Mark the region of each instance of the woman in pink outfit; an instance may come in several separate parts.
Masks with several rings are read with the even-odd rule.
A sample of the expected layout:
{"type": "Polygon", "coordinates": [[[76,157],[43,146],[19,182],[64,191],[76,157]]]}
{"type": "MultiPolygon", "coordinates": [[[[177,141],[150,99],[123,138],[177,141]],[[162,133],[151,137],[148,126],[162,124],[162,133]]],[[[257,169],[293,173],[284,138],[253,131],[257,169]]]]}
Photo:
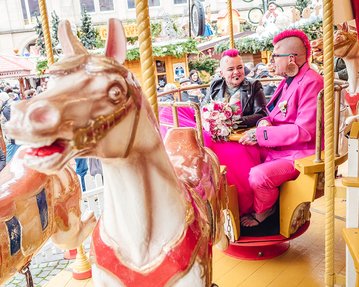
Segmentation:
{"type": "Polygon", "coordinates": [[[273,40],[274,48],[272,62],[276,74],[284,77],[267,106],[268,116],[260,120],[256,128],[248,131],[240,141],[243,145],[250,146],[251,152],[255,147],[257,151],[257,156],[261,158],[261,164],[251,168],[249,175],[249,187],[246,192],[248,198],[253,197],[252,205],[253,211],[241,218],[241,225],[248,227],[257,226],[274,212],[274,207],[279,195],[279,186],[286,181],[295,179],[300,173],[294,167],[294,159],[302,158],[315,153],[316,107],[317,96],[323,87],[323,80],[321,76],[309,67],[308,60],[311,54],[309,40],[303,32],[298,30],[288,30],[280,33],[273,40]]]}
{"type": "MultiPolygon", "coordinates": [[[[237,50],[233,49],[224,52],[220,62],[221,74],[221,78],[217,79],[212,82],[206,97],[202,100],[202,105],[214,101],[212,100],[226,102],[239,106],[242,111],[239,126],[242,128],[247,128],[254,127],[260,118],[266,115],[265,104],[265,99],[261,83],[256,80],[250,80],[245,77],[243,62],[237,50]]],[[[245,214],[252,211],[252,194],[246,192],[250,187],[248,182],[249,172],[251,168],[260,163],[260,159],[255,147],[247,147],[237,142],[217,142],[213,141],[208,133],[204,131],[204,137],[205,145],[213,150],[216,154],[221,164],[227,166],[227,179],[229,184],[236,186],[239,194],[239,205],[241,214],[245,214]]],[[[178,113],[180,126],[195,126],[194,115],[194,111],[189,108],[179,108],[178,113]]],[[[160,121],[164,123],[172,123],[172,114],[169,108],[162,108],[159,113],[160,121]]],[[[164,136],[167,128],[161,127],[162,136],[164,136]]]]}

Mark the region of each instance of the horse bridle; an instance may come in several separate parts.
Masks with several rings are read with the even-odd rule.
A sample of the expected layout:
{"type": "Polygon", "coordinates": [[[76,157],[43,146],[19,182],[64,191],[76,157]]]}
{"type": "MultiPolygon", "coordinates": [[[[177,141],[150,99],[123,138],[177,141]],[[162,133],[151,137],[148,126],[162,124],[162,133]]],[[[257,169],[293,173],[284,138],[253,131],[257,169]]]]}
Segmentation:
{"type": "Polygon", "coordinates": [[[135,118],[133,122],[132,130],[130,138],[125,152],[124,157],[127,157],[133,145],[138,124],[139,118],[139,113],[140,107],[136,106],[136,101],[132,97],[132,92],[133,91],[129,90],[129,96],[127,101],[116,110],[112,113],[104,116],[102,115],[96,118],[89,124],[86,127],[74,129],[74,137],[72,141],[73,147],[78,150],[82,150],[88,148],[94,147],[97,142],[104,138],[111,129],[118,124],[131,108],[133,105],[136,110],[135,118]]]}

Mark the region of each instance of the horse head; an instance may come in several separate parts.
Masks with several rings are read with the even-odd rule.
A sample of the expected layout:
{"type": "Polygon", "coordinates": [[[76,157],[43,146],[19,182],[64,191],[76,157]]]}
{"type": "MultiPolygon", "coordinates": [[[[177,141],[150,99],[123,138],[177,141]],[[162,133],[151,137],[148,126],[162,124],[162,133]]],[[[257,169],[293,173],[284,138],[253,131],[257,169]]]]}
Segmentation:
{"type": "Polygon", "coordinates": [[[354,46],[357,42],[357,36],[356,32],[349,31],[348,29],[340,29],[335,32],[334,37],[334,54],[336,57],[352,59],[351,58],[357,57],[357,50],[352,48],[354,47],[354,46]]]}
{"type": "Polygon", "coordinates": [[[72,158],[76,156],[125,157],[131,147],[142,102],[140,86],[131,73],[121,64],[125,58],[125,36],[120,22],[112,18],[109,23],[108,37],[105,56],[90,55],[77,38],[72,33],[69,21],[61,22],[59,26],[59,39],[63,50],[64,56],[61,60],[50,67],[51,78],[48,83],[48,90],[29,100],[20,102],[12,107],[12,116],[7,125],[8,134],[19,142],[29,146],[25,159],[28,166],[43,172],[51,172],[59,170],[72,158]],[[122,133],[113,133],[114,126],[123,126],[122,133]],[[117,144],[112,144],[104,138],[109,134],[117,144]]]}
{"type": "MultiPolygon", "coordinates": [[[[357,35],[356,31],[352,29],[352,27],[345,23],[338,26],[339,29],[335,31],[334,36],[334,56],[341,58],[345,61],[347,69],[348,77],[349,89],[348,87],[349,94],[354,95],[359,93],[359,72],[358,68],[359,54],[359,45],[357,39],[357,35]]],[[[314,59],[315,57],[319,62],[323,62],[323,38],[314,40],[311,43],[314,59]]]]}

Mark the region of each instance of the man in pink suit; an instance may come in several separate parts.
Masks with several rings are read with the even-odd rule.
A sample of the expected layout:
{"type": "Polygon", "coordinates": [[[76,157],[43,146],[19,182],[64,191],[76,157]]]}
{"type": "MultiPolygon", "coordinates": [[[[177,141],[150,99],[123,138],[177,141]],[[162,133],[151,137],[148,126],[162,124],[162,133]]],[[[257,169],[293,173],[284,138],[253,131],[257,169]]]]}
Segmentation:
{"type": "Polygon", "coordinates": [[[256,145],[261,164],[250,169],[249,180],[251,189],[247,193],[253,193],[253,212],[241,217],[241,225],[248,227],[255,226],[259,224],[274,212],[275,206],[279,193],[278,187],[286,181],[295,179],[300,173],[294,168],[294,160],[310,155],[315,153],[316,107],[317,96],[323,87],[323,80],[321,76],[309,67],[308,60],[311,54],[309,40],[303,32],[298,30],[288,30],[280,33],[273,39],[274,49],[271,61],[276,74],[284,77],[267,106],[268,116],[259,121],[256,128],[247,132],[240,142],[245,145],[256,145]]]}

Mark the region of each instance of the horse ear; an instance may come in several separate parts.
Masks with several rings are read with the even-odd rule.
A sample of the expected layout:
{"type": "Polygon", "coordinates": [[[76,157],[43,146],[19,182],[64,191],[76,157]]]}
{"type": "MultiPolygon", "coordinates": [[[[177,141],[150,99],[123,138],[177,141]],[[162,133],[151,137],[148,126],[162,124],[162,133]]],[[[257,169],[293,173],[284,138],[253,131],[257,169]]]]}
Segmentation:
{"type": "Polygon", "coordinates": [[[105,55],[108,57],[114,58],[115,59],[121,64],[125,61],[126,57],[126,39],[123,27],[120,20],[114,18],[110,18],[109,21],[108,28],[108,32],[105,51],[105,55]]]}
{"type": "Polygon", "coordinates": [[[345,32],[349,32],[349,26],[347,22],[344,22],[342,28],[343,31],[345,32]]]}
{"type": "Polygon", "coordinates": [[[70,22],[68,20],[64,20],[59,23],[58,30],[58,38],[62,48],[64,56],[70,56],[75,55],[88,54],[87,50],[84,47],[77,37],[74,35],[72,31],[70,22]]]}

